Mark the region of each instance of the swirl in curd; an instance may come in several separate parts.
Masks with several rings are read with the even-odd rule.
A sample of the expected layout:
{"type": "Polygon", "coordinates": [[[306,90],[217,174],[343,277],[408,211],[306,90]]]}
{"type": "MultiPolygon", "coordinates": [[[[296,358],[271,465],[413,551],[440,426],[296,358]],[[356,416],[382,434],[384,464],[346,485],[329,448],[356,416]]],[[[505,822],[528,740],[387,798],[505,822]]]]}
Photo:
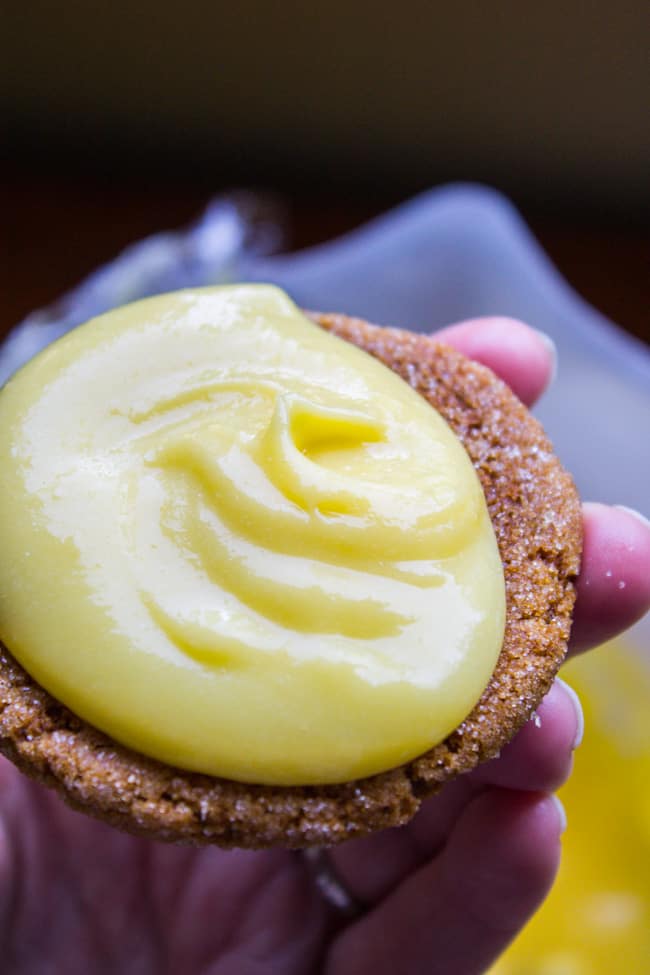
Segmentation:
{"type": "Polygon", "coordinates": [[[502,645],[505,614],[504,575],[483,492],[463,446],[436,411],[401,379],[369,355],[318,328],[282,292],[264,284],[181,291],[139,302],[98,317],[61,339],[21,370],[0,392],[0,638],[33,677],[71,710],[125,745],[177,767],[246,782],[285,785],[337,783],[378,773],[412,759],[445,738],[473,708],[489,679],[502,645]]]}

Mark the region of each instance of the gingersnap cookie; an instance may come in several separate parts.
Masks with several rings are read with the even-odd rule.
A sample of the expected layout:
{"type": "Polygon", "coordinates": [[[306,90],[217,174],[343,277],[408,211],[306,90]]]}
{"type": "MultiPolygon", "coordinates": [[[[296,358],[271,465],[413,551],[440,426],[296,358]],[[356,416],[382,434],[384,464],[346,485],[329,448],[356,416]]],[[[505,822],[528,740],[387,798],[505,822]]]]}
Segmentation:
{"type": "MultiPolygon", "coordinates": [[[[539,424],[494,374],[432,338],[375,326],[341,315],[312,315],[314,322],[383,363],[440,413],[464,446],[480,482],[501,559],[505,584],[505,624],[498,657],[479,700],[442,741],[384,771],[333,782],[327,755],[322,756],[323,784],[256,784],[183,768],[128,747],[95,726],[103,722],[102,693],[96,692],[97,722],[82,719],[43,688],[12,656],[10,639],[0,646],[0,748],[22,771],[58,791],[70,805],[130,832],[177,842],[246,847],[327,845],[407,822],[425,799],[449,780],[497,754],[529,718],[547,691],[564,657],[569,635],[581,546],[580,504],[572,481],[559,462],[539,424]]],[[[345,416],[325,402],[307,407],[300,378],[289,407],[281,404],[272,415],[279,435],[264,445],[263,457],[277,486],[285,476],[285,432],[290,428],[301,453],[326,465],[336,462],[336,488],[319,500],[317,521],[301,544],[323,556],[326,567],[342,554],[360,577],[368,569],[357,548],[337,530],[342,520],[354,528],[360,517],[339,479],[353,475],[339,455],[341,438],[353,435],[370,443],[373,458],[381,457],[381,438],[367,417],[350,408],[345,416]]],[[[223,564],[205,549],[204,536],[212,530],[209,510],[194,520],[187,494],[189,479],[218,490],[220,502],[227,508],[232,470],[222,465],[216,473],[197,444],[196,417],[177,443],[158,445],[156,430],[185,424],[196,385],[168,396],[156,391],[156,409],[146,404],[131,408],[128,422],[149,424],[142,470],[163,469],[173,498],[160,501],[165,537],[192,541],[192,559],[208,566],[212,579],[223,576],[223,564]]],[[[225,586],[271,618],[272,627],[291,625],[309,649],[314,633],[331,626],[359,641],[376,627],[378,640],[397,634],[404,624],[381,603],[365,596],[361,615],[349,615],[344,597],[307,593],[307,609],[273,589],[278,579],[254,589],[258,562],[247,575],[231,552],[225,586]]],[[[175,583],[172,579],[146,593],[145,604],[153,622],[193,658],[189,673],[199,673],[207,659],[212,670],[221,668],[232,691],[247,665],[246,649],[219,646],[217,660],[210,635],[193,620],[191,630],[179,634],[171,607],[175,583]]],[[[398,558],[402,541],[390,520],[380,526],[377,544],[393,555],[398,589],[413,570],[408,558],[398,558]]],[[[215,392],[214,379],[205,380],[198,416],[220,396],[231,396],[236,419],[242,379],[227,377],[231,387],[215,392]]],[[[160,708],[161,722],[174,719],[170,686],[162,684],[145,704],[160,708]]],[[[277,534],[264,545],[300,557],[291,548],[289,522],[279,521],[277,534]]],[[[257,513],[249,498],[237,495],[228,518],[237,519],[245,512],[247,532],[257,513]]],[[[41,568],[39,592],[54,614],[60,610],[47,585],[58,568],[41,568]]],[[[129,485],[118,496],[128,519],[129,502],[142,503],[137,486],[129,485]]],[[[342,711],[329,717],[329,747],[349,717],[342,711]]],[[[253,397],[263,402],[279,370],[260,378],[253,397]]],[[[225,711],[260,695],[242,686],[241,697],[222,698],[225,711]]],[[[265,778],[282,778],[285,769],[275,761],[259,772],[265,778]]],[[[447,525],[434,525],[444,559],[448,550],[447,525]]],[[[73,525],[75,512],[54,490],[52,496],[73,525]]],[[[372,571],[379,591],[386,568],[379,558],[372,571]]],[[[247,710],[241,727],[255,731],[256,715],[247,710]]],[[[222,444],[223,430],[209,427],[210,443],[222,444]]],[[[104,685],[120,696],[120,672],[104,685]]],[[[420,698],[405,699],[417,722],[420,698]]],[[[197,742],[201,735],[200,700],[196,699],[197,742]]],[[[98,492],[111,477],[111,470],[101,470],[98,492]]],[[[82,711],[94,692],[86,681],[82,711]]],[[[301,350],[294,343],[292,368],[300,362],[301,350]]],[[[74,529],[67,527],[60,540],[64,547],[74,529]]],[[[287,709],[300,706],[287,690],[287,709]]],[[[231,444],[221,454],[234,464],[231,444]]],[[[65,401],[64,408],[81,409],[83,404],[65,401]]],[[[438,583],[427,581],[429,600],[438,583]]],[[[122,422],[119,404],[110,415],[122,422]]],[[[365,537],[368,550],[376,543],[373,535],[365,537]]],[[[130,694],[128,679],[123,681],[122,694],[130,694]]],[[[97,397],[114,395],[108,385],[97,397]]],[[[140,731],[148,746],[154,735],[140,731]]],[[[25,475],[38,482],[38,470],[25,475]]]]}

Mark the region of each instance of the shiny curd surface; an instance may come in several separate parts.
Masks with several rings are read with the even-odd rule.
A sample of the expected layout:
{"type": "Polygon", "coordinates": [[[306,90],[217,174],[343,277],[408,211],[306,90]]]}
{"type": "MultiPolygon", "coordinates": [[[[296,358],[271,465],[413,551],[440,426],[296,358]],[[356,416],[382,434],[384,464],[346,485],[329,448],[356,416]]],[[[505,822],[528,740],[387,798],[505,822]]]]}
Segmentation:
{"type": "Polygon", "coordinates": [[[182,768],[244,781],[275,784],[335,783],[380,772],[413,758],[444,738],[469,713],[489,679],[502,644],[505,609],[503,572],[485,501],[470,459],[442,418],[400,378],[365,353],[317,328],[276,288],[259,285],[198,289],[147,299],[95,319],[58,341],[20,371],[0,393],[0,638],[34,678],[76,713],[127,746],[182,768]]]}

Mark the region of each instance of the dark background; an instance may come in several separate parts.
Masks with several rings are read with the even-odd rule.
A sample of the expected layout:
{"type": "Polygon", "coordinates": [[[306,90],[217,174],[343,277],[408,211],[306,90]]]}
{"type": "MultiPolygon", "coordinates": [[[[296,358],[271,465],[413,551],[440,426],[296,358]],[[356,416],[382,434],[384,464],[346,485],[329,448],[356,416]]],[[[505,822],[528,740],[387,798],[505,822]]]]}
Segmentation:
{"type": "Polygon", "coordinates": [[[648,340],[650,171],[650,125],[648,121],[650,7],[646,2],[520,3],[438,5],[431,2],[331,2],[325,7],[293,1],[259,3],[80,2],[37,2],[3,11],[4,50],[0,63],[0,116],[4,133],[0,209],[0,329],[6,330],[30,310],[47,303],[130,242],[155,231],[187,223],[214,193],[243,185],[271,194],[283,215],[286,249],[299,248],[339,234],[420,190],[451,179],[477,180],[498,187],[512,198],[564,275],[591,303],[627,329],[648,340]]]}

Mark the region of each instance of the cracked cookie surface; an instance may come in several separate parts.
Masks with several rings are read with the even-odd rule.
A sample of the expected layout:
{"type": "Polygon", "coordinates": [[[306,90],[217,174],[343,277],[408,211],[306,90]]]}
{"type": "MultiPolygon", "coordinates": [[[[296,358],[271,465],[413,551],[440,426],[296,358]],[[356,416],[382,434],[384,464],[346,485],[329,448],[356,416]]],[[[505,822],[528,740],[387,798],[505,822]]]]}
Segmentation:
{"type": "Polygon", "coordinates": [[[75,716],[36,684],[0,643],[0,750],[26,773],[58,791],[73,806],[129,831],[169,841],[246,847],[327,845],[409,821],[424,799],[450,779],[495,756],[527,720],[546,693],[564,657],[569,635],[581,546],[580,503],[571,477],[564,471],[539,423],[494,374],[432,338],[375,326],[342,315],[312,315],[317,324],[372,354],[404,379],[443,415],[465,446],[481,481],[504,567],[506,587],[506,628],[502,650],[488,686],[468,718],[445,740],[415,760],[383,774],[338,785],[299,787],[254,786],[187,772],[147,758],[120,745],[75,716]]]}

